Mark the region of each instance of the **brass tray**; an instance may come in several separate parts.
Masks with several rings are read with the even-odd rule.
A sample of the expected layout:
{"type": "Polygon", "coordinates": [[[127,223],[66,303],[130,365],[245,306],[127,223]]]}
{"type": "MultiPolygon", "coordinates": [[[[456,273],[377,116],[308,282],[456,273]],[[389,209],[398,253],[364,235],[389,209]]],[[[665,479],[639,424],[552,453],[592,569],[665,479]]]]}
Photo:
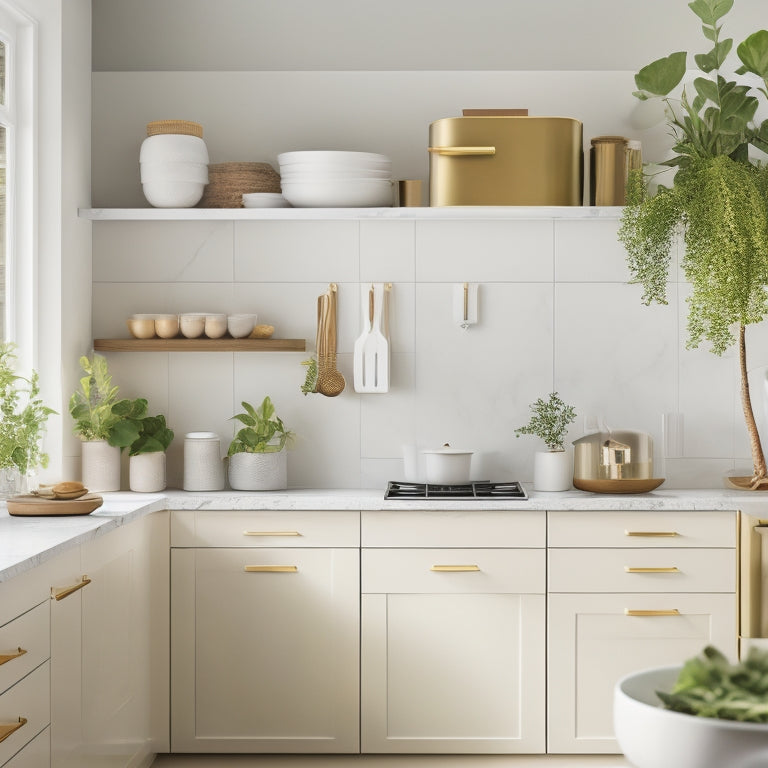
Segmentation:
{"type": "Polygon", "coordinates": [[[103,497],[95,494],[88,494],[75,499],[64,500],[60,499],[46,499],[30,494],[10,497],[6,502],[9,514],[13,516],[49,516],[88,515],[103,504],[103,497]]]}
{"type": "Polygon", "coordinates": [[[653,490],[661,485],[665,480],[665,478],[629,479],[620,480],[622,479],[578,479],[574,478],[573,483],[574,487],[580,490],[597,493],[616,494],[626,494],[645,493],[653,490]]]}

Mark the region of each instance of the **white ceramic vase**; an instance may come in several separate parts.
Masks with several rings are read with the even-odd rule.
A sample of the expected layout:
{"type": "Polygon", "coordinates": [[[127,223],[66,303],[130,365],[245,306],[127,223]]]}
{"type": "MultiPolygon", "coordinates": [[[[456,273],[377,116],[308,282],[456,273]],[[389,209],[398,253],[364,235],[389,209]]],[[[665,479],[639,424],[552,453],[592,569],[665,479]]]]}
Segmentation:
{"type": "Polygon", "coordinates": [[[129,461],[129,486],[131,491],[149,493],[163,491],[166,486],[166,454],[162,450],[130,456],[129,461]]]}
{"type": "Polygon", "coordinates": [[[536,452],[534,460],[534,491],[557,492],[569,490],[572,484],[573,470],[571,453],[565,449],[560,451],[542,451],[536,452]]]}
{"type": "Polygon", "coordinates": [[[282,450],[278,452],[266,453],[236,453],[229,457],[228,477],[231,488],[237,490],[282,490],[287,488],[287,450],[282,450]]]}
{"type": "Polygon", "coordinates": [[[119,491],[121,476],[120,449],[110,445],[106,440],[82,441],[82,482],[90,492],[102,492],[119,491]]]}

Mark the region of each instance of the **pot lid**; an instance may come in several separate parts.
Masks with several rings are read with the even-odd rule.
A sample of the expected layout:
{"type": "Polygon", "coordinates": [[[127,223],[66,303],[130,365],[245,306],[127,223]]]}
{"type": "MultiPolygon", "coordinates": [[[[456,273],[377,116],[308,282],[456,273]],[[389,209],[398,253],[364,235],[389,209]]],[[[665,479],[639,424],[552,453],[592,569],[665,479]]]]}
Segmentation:
{"type": "Polygon", "coordinates": [[[447,442],[442,447],[435,449],[428,449],[422,450],[422,454],[431,454],[454,455],[472,455],[473,451],[452,448],[447,442]]]}

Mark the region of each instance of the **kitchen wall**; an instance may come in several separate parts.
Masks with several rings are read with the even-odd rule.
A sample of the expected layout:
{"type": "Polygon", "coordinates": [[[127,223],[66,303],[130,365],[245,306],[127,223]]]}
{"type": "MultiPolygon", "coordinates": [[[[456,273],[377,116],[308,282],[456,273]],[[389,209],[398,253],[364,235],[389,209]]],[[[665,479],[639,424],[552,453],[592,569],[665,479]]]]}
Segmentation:
{"type": "MultiPolygon", "coordinates": [[[[184,432],[209,429],[221,434],[223,451],[233,431],[229,419],[244,398],[254,403],[270,393],[285,421],[298,434],[288,469],[292,487],[375,487],[402,475],[401,445],[437,446],[445,442],[476,449],[476,478],[531,480],[535,437],[514,438],[514,428],[527,421],[527,404],[555,388],[580,414],[569,436],[574,439],[601,416],[612,426],[650,431],[662,454],[662,413],[684,420],[683,442],[660,465],[670,487],[719,487],[724,472],[749,465],[749,448],[738,402],[738,370],[732,352],[720,360],[705,350],[685,349],[686,284],[673,270],[667,306],[643,307],[640,288],[629,284],[615,218],[549,219],[516,217],[508,220],[93,222],[93,337],[126,336],[124,319],[134,311],[255,311],[282,336],[315,339],[315,299],[332,280],[340,285],[340,366],[349,383],[340,398],[301,395],[304,353],[110,353],[110,366],[124,396],[148,396],[152,410],[165,413],[178,436],[169,454],[169,484],[180,485],[184,432]],[[392,281],[392,390],[386,395],[357,395],[352,389],[352,348],[361,326],[360,289],[369,281],[392,281]],[[480,323],[467,331],[457,327],[451,316],[453,284],[468,281],[480,283],[480,323]]],[[[662,159],[670,144],[656,105],[641,104],[631,97],[633,62],[623,71],[600,70],[506,71],[497,59],[484,70],[430,71],[414,58],[412,71],[398,71],[396,50],[390,71],[358,52],[343,71],[311,71],[314,59],[295,51],[293,68],[279,57],[274,68],[233,54],[227,59],[218,26],[213,49],[201,54],[200,71],[150,71],[152,67],[173,69],[159,48],[117,46],[111,60],[105,40],[115,39],[118,3],[94,0],[93,151],[93,206],[145,206],[138,178],[138,151],[146,121],[174,117],[202,122],[212,161],[263,160],[275,163],[279,151],[312,148],[345,148],[389,153],[397,178],[427,178],[428,123],[459,113],[462,107],[528,106],[532,114],[568,115],[583,120],[585,138],[612,132],[642,139],[646,159],[662,159]],[[221,71],[231,60],[241,71],[221,71]]],[[[750,328],[755,400],[760,411],[765,400],[761,366],[768,365],[768,330],[750,328]]],[[[344,37],[331,28],[327,44],[312,51],[329,50],[344,37]]],[[[201,33],[190,14],[182,39],[201,33]]],[[[195,66],[179,43],[180,70],[195,66]]],[[[144,18],[144,29],[163,30],[162,19],[144,18]]]]}

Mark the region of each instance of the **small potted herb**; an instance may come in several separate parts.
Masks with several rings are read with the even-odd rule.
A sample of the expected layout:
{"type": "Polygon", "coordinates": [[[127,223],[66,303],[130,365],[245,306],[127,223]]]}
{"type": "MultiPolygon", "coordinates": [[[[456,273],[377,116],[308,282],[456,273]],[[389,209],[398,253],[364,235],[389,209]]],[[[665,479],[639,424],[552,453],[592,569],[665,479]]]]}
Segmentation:
{"type": "Polygon", "coordinates": [[[13,495],[22,490],[31,471],[38,467],[47,467],[48,455],[42,451],[41,444],[48,416],[57,412],[45,406],[39,396],[39,378],[37,372],[33,370],[29,379],[17,374],[15,368],[16,358],[15,345],[3,342],[0,346],[0,497],[13,495]]]}
{"type": "Polygon", "coordinates": [[[166,486],[166,452],[174,437],[174,432],[167,427],[164,415],[143,417],[139,422],[139,435],[129,448],[129,486],[131,491],[140,492],[158,492],[164,490],[166,486]]]}
{"type": "Polygon", "coordinates": [[[516,437],[526,434],[537,436],[546,444],[548,451],[536,451],[534,463],[534,489],[540,491],[563,491],[571,488],[572,474],[571,456],[565,449],[565,439],[568,427],[575,419],[576,415],[574,407],[566,404],[559,396],[557,392],[552,392],[546,400],[539,398],[530,406],[532,416],[527,424],[515,430],[516,437]]]}
{"type": "Polygon", "coordinates": [[[276,415],[275,408],[269,396],[266,396],[259,407],[255,408],[247,402],[242,402],[243,412],[231,417],[243,425],[236,433],[228,448],[228,475],[230,486],[237,490],[278,490],[287,488],[287,456],[286,445],[293,435],[284,425],[281,419],[276,415]]]}
{"type": "Polygon", "coordinates": [[[86,356],[81,357],[79,362],[85,374],[80,380],[80,387],[71,397],[68,410],[75,421],[74,431],[82,441],[82,482],[90,491],[115,491],[120,489],[120,451],[133,444],[139,437],[141,419],[146,416],[147,402],[143,397],[134,400],[118,398],[118,386],[113,386],[106,358],[95,353],[90,359],[86,356]]]}

